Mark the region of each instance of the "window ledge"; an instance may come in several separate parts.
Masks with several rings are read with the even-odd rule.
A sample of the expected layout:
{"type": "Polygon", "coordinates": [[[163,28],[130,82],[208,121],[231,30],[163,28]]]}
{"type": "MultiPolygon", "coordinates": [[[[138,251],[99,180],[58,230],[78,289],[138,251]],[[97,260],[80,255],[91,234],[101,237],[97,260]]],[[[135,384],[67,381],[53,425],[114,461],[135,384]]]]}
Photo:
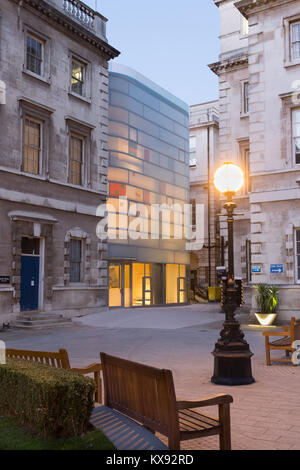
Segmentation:
{"type": "MultiPolygon", "coordinates": [[[[14,171],[14,173],[19,174],[19,175],[28,177],[44,181],[48,179],[44,176],[45,175],[31,173],[22,171],[14,171]]],[[[2,167],[0,167],[1,171],[2,169],[2,167]]],[[[6,171],[7,171],[7,169],[3,170],[6,171]]]]}
{"type": "Polygon", "coordinates": [[[70,96],[82,101],[88,104],[91,104],[92,102],[93,101],[89,98],[85,98],[87,97],[82,96],[71,91],[68,92],[69,96],[70,96]]]}
{"type": "Polygon", "coordinates": [[[24,68],[22,72],[27,75],[44,83],[50,86],[51,84],[51,78],[47,79],[44,77],[36,74],[24,68]]]}
{"type": "Polygon", "coordinates": [[[284,66],[286,68],[287,68],[299,65],[300,63],[300,58],[292,61],[291,60],[285,61],[284,66]]]}
{"type": "Polygon", "coordinates": [[[241,119],[248,118],[249,118],[249,112],[247,113],[240,113],[240,117],[241,119]]]}

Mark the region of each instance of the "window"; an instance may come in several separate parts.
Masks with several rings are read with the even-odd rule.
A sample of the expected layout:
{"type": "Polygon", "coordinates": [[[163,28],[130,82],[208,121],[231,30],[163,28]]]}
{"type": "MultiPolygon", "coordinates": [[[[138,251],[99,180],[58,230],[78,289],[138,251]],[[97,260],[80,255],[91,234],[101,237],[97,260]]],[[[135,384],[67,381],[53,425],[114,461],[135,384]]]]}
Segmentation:
{"type": "Polygon", "coordinates": [[[243,81],[241,84],[241,114],[244,115],[248,115],[249,111],[249,82],[247,81],[243,81]]]}
{"type": "Polygon", "coordinates": [[[50,125],[51,117],[54,110],[44,105],[32,101],[28,101],[24,98],[20,98],[18,99],[20,110],[21,130],[21,134],[20,138],[22,143],[22,151],[20,155],[19,168],[24,172],[44,177],[49,174],[49,144],[51,133],[50,125]]]}
{"type": "Polygon", "coordinates": [[[33,36],[28,34],[26,38],[26,69],[31,72],[37,75],[42,76],[43,72],[42,68],[43,62],[43,57],[44,43],[40,40],[33,36]]]}
{"type": "Polygon", "coordinates": [[[69,183],[76,185],[83,185],[83,172],[84,150],[84,139],[80,136],[75,134],[71,134],[70,139],[70,150],[69,173],[69,183]]]}
{"type": "Polygon", "coordinates": [[[240,140],[239,145],[240,165],[243,170],[244,176],[244,184],[240,191],[238,192],[241,194],[246,194],[250,192],[251,190],[250,168],[250,158],[249,141],[245,140],[246,141],[241,141],[240,140]]]}
{"type": "Polygon", "coordinates": [[[247,36],[249,32],[249,25],[248,20],[244,17],[242,16],[241,32],[242,36],[247,36]]]}
{"type": "Polygon", "coordinates": [[[136,128],[130,127],[129,128],[129,139],[134,142],[137,142],[138,140],[138,132],[136,128]]]}
{"type": "Polygon", "coordinates": [[[196,136],[190,136],[190,145],[189,143],[190,149],[190,159],[189,163],[190,167],[196,167],[196,136]]]}
{"type": "Polygon", "coordinates": [[[30,173],[38,175],[41,171],[41,151],[42,129],[42,123],[34,118],[28,116],[25,119],[24,146],[23,169],[24,172],[30,173]]]}
{"type": "Polygon", "coordinates": [[[82,240],[80,239],[70,239],[70,282],[81,282],[82,253],[82,240]]]}
{"type": "Polygon", "coordinates": [[[196,150],[196,137],[194,136],[190,136],[190,153],[194,153],[196,150]]]}
{"type": "Polygon", "coordinates": [[[296,23],[292,23],[290,26],[290,56],[292,61],[294,61],[298,59],[300,59],[300,22],[296,23]]]}
{"type": "Polygon", "coordinates": [[[166,264],[166,304],[173,303],[186,303],[186,265],[170,264],[166,264]]]}
{"type": "Polygon", "coordinates": [[[71,91],[81,96],[85,96],[85,85],[86,67],[85,65],[73,59],[72,62],[71,86],[71,91]]]}
{"type": "Polygon", "coordinates": [[[93,143],[92,134],[94,127],[89,124],[77,120],[71,117],[66,117],[69,139],[69,156],[67,178],[68,183],[79,186],[91,187],[92,184],[91,179],[91,150],[93,143]]]}
{"type": "Polygon", "coordinates": [[[294,161],[296,164],[300,164],[300,109],[295,109],[297,110],[293,110],[293,139],[294,157],[294,161]]]}
{"type": "Polygon", "coordinates": [[[35,255],[39,255],[40,253],[40,239],[38,238],[24,237],[22,237],[21,242],[21,250],[22,254],[35,255]]]}

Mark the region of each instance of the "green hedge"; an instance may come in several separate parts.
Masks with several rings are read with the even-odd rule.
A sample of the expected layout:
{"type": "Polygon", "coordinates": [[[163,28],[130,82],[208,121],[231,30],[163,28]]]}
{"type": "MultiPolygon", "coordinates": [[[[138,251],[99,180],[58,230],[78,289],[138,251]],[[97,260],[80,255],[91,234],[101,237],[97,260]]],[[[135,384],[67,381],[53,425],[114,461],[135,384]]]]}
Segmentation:
{"type": "Polygon", "coordinates": [[[14,417],[21,425],[30,426],[41,437],[68,437],[81,435],[87,431],[90,416],[93,409],[95,385],[91,379],[64,369],[58,369],[38,363],[19,360],[8,360],[6,365],[0,365],[0,415],[14,417]]]}

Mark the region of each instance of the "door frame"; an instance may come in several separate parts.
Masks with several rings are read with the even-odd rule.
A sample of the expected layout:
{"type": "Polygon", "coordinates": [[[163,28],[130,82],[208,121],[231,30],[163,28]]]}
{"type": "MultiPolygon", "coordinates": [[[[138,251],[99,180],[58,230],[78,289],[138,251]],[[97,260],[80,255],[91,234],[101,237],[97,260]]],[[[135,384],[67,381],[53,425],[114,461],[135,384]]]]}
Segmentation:
{"type": "Polygon", "coordinates": [[[110,288],[108,284],[108,306],[110,309],[123,308],[131,308],[132,306],[132,264],[125,261],[115,261],[113,262],[109,262],[108,265],[108,274],[109,272],[109,268],[112,264],[112,266],[116,266],[116,265],[120,267],[120,285],[121,301],[121,305],[117,306],[110,306],[109,303],[109,290],[110,288]],[[130,303],[129,307],[125,307],[125,266],[128,265],[130,269],[129,275],[130,297],[130,303]]]}
{"type": "MultiPolygon", "coordinates": [[[[27,235],[22,235],[22,238],[31,238],[38,239],[39,241],[39,255],[27,254],[25,254],[21,252],[21,258],[24,257],[32,257],[39,258],[39,269],[38,290],[38,309],[36,310],[41,310],[43,309],[44,301],[44,280],[45,258],[45,238],[43,237],[38,237],[27,235]]],[[[20,274],[21,276],[21,271],[20,274]]],[[[22,283],[22,278],[21,281],[22,283]]]]}
{"type": "Polygon", "coordinates": [[[40,243],[39,249],[40,253],[39,270],[39,289],[38,306],[39,310],[42,310],[44,305],[44,280],[45,260],[45,238],[43,237],[36,237],[34,238],[39,238],[39,245],[40,243]]]}

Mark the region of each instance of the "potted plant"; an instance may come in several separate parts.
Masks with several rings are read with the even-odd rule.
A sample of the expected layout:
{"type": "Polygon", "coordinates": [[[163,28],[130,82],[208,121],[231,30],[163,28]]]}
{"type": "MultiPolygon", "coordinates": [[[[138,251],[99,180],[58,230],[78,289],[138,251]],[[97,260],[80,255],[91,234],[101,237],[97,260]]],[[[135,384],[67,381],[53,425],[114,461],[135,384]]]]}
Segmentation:
{"type": "Polygon", "coordinates": [[[278,287],[270,285],[263,283],[254,286],[256,293],[255,300],[259,311],[254,314],[261,325],[267,326],[271,325],[274,321],[277,315],[276,311],[279,304],[279,291],[278,287]]]}

